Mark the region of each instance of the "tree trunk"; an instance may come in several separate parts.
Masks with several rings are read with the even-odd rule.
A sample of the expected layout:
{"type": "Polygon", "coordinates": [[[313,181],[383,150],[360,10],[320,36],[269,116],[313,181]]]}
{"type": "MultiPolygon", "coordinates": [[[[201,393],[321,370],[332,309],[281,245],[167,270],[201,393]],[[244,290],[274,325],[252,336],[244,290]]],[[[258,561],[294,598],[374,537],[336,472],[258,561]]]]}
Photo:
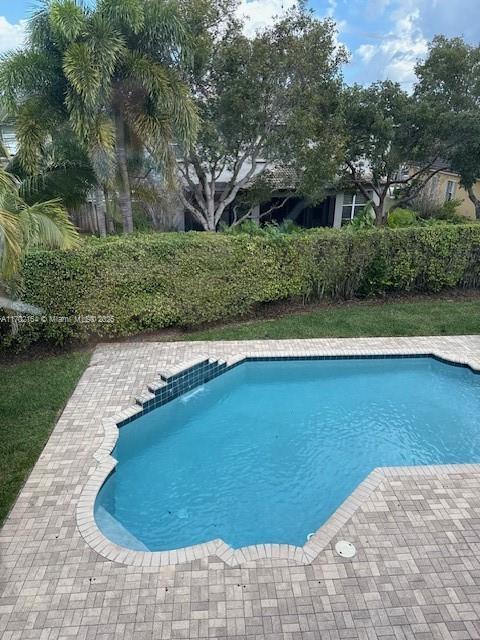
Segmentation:
{"type": "Polygon", "coordinates": [[[383,203],[378,203],[372,202],[372,206],[375,214],[375,222],[376,226],[382,226],[384,222],[384,220],[383,203]]]}
{"type": "Polygon", "coordinates": [[[215,232],[217,229],[217,225],[215,222],[215,214],[211,215],[206,211],[202,208],[198,207],[193,210],[187,207],[187,210],[191,213],[193,217],[201,226],[204,231],[211,231],[215,232]]]}
{"type": "Polygon", "coordinates": [[[100,236],[104,238],[107,234],[106,225],[106,204],[104,198],[103,190],[98,186],[95,190],[95,199],[98,231],[100,236]]]}
{"type": "Polygon", "coordinates": [[[119,204],[123,222],[123,229],[124,233],[129,233],[133,232],[133,219],[130,184],[127,163],[127,158],[125,142],[125,124],[120,114],[117,112],[115,115],[116,142],[116,153],[120,177],[119,192],[119,204]]]}
{"type": "Polygon", "coordinates": [[[108,189],[104,187],[103,192],[104,199],[105,205],[106,220],[107,232],[109,234],[115,234],[115,228],[113,216],[111,209],[109,206],[109,196],[108,189]]]}
{"type": "Polygon", "coordinates": [[[467,190],[469,197],[469,198],[473,204],[475,209],[475,216],[477,220],[480,220],[480,198],[477,197],[473,189],[473,186],[470,186],[467,190]]]}
{"type": "MultiPolygon", "coordinates": [[[[207,193],[204,189],[203,194],[206,204],[206,210],[204,214],[205,221],[203,225],[205,231],[216,231],[217,224],[216,222],[218,214],[215,201],[215,195],[211,193],[207,193]]],[[[221,207],[221,205],[218,206],[221,207]]]]}
{"type": "Polygon", "coordinates": [[[196,219],[201,225],[203,230],[205,231],[216,232],[217,228],[217,225],[215,224],[215,220],[207,215],[200,217],[196,217],[196,219]]]}
{"type": "Polygon", "coordinates": [[[98,220],[96,205],[93,201],[90,201],[89,206],[89,213],[91,228],[92,233],[95,234],[99,233],[98,220]]]}

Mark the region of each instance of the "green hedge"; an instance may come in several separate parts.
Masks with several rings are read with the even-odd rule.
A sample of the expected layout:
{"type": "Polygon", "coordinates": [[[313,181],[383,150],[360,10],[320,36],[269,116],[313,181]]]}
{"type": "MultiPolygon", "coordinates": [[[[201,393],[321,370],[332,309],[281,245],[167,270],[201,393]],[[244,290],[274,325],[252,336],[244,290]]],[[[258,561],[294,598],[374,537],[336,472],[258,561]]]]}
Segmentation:
{"type": "MultiPolygon", "coordinates": [[[[23,300],[41,306],[47,317],[21,326],[14,343],[26,345],[40,339],[59,344],[73,338],[84,339],[91,335],[103,337],[132,335],[139,332],[173,326],[191,326],[244,314],[259,303],[292,298],[348,298],[392,291],[412,291],[433,292],[452,287],[478,287],[480,282],[480,225],[438,226],[440,227],[372,230],[353,233],[345,230],[321,229],[295,234],[258,236],[198,233],[173,233],[114,238],[87,243],[79,250],[67,252],[56,251],[31,253],[24,260],[20,282],[23,300]],[[107,319],[113,316],[113,322],[97,321],[107,319]]],[[[3,344],[8,347],[13,340],[3,335],[3,344]]]]}

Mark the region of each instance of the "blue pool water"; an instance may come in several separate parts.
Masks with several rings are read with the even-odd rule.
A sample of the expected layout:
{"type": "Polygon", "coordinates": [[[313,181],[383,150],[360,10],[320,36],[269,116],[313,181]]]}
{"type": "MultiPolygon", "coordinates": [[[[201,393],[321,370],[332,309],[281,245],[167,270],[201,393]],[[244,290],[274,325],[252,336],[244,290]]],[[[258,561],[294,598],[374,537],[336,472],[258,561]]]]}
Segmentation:
{"type": "Polygon", "coordinates": [[[465,368],[448,365],[428,357],[415,358],[277,361],[261,361],[244,363],[185,396],[168,403],[122,427],[113,455],[119,463],[98,494],[95,507],[97,524],[109,539],[129,548],[156,550],[173,549],[220,538],[235,548],[256,543],[288,543],[303,546],[310,532],[316,531],[375,466],[480,462],[480,376],[465,368]]]}

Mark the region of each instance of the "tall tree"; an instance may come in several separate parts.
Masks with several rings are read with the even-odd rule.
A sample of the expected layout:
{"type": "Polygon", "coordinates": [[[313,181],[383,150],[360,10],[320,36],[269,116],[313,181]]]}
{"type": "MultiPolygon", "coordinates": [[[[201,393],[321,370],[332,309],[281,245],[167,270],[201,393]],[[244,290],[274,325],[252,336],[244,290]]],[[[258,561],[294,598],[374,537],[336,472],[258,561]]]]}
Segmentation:
{"type": "Polygon", "coordinates": [[[118,194],[125,232],[133,231],[133,222],[128,157],[129,144],[141,145],[159,165],[167,166],[172,164],[171,144],[178,139],[187,147],[196,134],[197,117],[186,86],[181,82],[177,69],[188,48],[175,3],[164,0],[99,0],[92,11],[74,0],[51,0],[29,22],[28,46],[25,51],[9,55],[2,63],[0,71],[0,88],[12,110],[16,110],[20,160],[26,169],[33,172],[42,147],[59,125],[67,120],[79,139],[89,152],[92,165],[97,175],[99,190],[112,180],[112,173],[118,176],[118,194]]]}
{"type": "Polygon", "coordinates": [[[339,69],[346,58],[344,50],[336,45],[334,24],[329,21],[318,20],[301,5],[275,21],[271,27],[251,38],[245,36],[242,22],[235,17],[237,3],[233,0],[191,0],[184,5],[184,19],[191,33],[193,57],[188,78],[202,122],[197,142],[191,149],[182,149],[179,170],[186,189],[182,196],[185,207],[205,230],[216,230],[226,210],[242,191],[278,167],[287,165],[296,177],[296,186],[300,190],[307,156],[316,155],[316,183],[318,190],[333,174],[338,162],[339,137],[334,122],[341,80],[339,69]],[[315,146],[310,144],[313,132],[320,143],[315,146]]]}
{"type": "Polygon", "coordinates": [[[410,95],[396,83],[385,81],[366,87],[356,85],[345,89],[344,95],[345,159],[342,181],[345,187],[359,192],[372,202],[377,225],[381,225],[385,219],[385,205],[387,198],[394,197],[396,206],[408,203],[416,197],[436,173],[447,167],[442,164],[446,146],[436,127],[435,112],[429,104],[416,95],[410,95]]]}
{"type": "Polygon", "coordinates": [[[461,182],[475,208],[476,218],[480,220],[480,190],[475,190],[475,184],[480,178],[480,46],[472,46],[466,43],[460,38],[449,39],[443,36],[438,36],[432,41],[426,60],[417,65],[416,71],[419,81],[416,87],[416,94],[429,102],[436,115],[437,127],[444,139],[449,141],[446,155],[452,169],[459,173],[461,182]]]}

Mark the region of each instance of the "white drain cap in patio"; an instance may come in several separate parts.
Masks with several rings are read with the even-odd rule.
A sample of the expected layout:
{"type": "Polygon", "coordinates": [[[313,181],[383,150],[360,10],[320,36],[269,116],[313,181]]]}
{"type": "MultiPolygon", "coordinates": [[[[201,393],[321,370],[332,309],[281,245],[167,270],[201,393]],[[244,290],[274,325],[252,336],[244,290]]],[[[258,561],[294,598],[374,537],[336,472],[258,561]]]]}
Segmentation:
{"type": "Polygon", "coordinates": [[[343,540],[341,540],[336,543],[335,548],[336,553],[342,557],[349,558],[353,558],[356,554],[356,549],[354,545],[350,542],[343,540]]]}

